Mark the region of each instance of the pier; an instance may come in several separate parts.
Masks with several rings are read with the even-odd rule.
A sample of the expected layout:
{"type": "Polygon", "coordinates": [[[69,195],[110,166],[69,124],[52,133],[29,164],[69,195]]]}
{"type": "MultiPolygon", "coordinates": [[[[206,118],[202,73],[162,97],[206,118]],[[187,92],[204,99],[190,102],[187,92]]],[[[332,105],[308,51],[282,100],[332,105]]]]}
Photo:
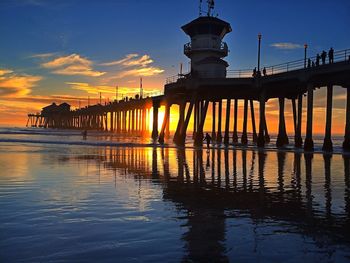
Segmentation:
{"type": "Polygon", "coordinates": [[[345,121],[343,149],[350,152],[350,49],[334,51],[333,58],[313,66],[307,65],[307,61],[316,61],[317,57],[306,57],[302,59],[272,66],[265,67],[263,73],[260,68],[260,55],[257,70],[253,75],[254,69],[240,70],[227,70],[228,63],[222,59],[227,56],[229,52],[227,44],[221,40],[232,31],[229,23],[212,16],[206,16],[198,18],[183,26],[183,30],[192,41],[184,45],[184,53],[191,61],[191,71],[185,74],[180,74],[167,78],[163,95],[143,98],[141,95],[136,98],[111,102],[105,105],[97,104],[74,110],[70,109],[68,104],[57,105],[53,104],[44,108],[41,113],[33,114],[28,114],[27,126],[49,128],[93,130],[107,131],[122,134],[146,134],[150,129],[153,140],[162,144],[169,140],[170,112],[172,106],[177,105],[179,110],[175,132],[172,139],[177,145],[184,146],[191,117],[193,121],[193,139],[195,146],[202,147],[204,135],[204,126],[207,118],[211,113],[212,125],[211,135],[216,143],[222,143],[226,145],[234,144],[239,142],[244,145],[248,143],[248,122],[251,122],[253,143],[260,147],[264,147],[270,140],[268,129],[269,124],[266,120],[266,103],[271,99],[278,99],[279,105],[279,117],[278,134],[276,144],[278,148],[289,144],[289,138],[286,131],[285,114],[286,103],[291,103],[293,111],[294,136],[295,146],[310,151],[314,149],[313,136],[313,124],[314,90],[320,88],[327,88],[326,122],[323,147],[324,151],[332,151],[332,112],[333,88],[338,85],[346,90],[346,117],[345,121]],[[242,135],[238,138],[239,128],[238,117],[238,105],[240,101],[244,102],[243,121],[240,131],[242,135]],[[161,127],[158,127],[159,109],[162,105],[166,109],[161,127]],[[302,102],[306,95],[307,113],[304,128],[302,119],[303,113],[302,102]],[[259,103],[258,109],[254,109],[254,101],[259,103]],[[223,105],[226,109],[223,120],[223,105]],[[302,131],[305,131],[305,138],[302,138],[302,131]],[[221,129],[224,122],[225,123],[223,132],[221,129]]]}

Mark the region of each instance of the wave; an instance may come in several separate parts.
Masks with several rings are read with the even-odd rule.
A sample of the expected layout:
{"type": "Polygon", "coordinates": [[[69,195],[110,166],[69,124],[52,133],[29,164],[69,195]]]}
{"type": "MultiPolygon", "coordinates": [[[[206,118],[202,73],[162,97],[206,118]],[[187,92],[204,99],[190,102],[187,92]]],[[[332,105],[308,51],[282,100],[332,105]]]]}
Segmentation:
{"type": "MultiPolygon", "coordinates": [[[[18,139],[4,139],[0,138],[0,143],[14,143],[43,144],[66,145],[88,146],[113,147],[157,147],[168,148],[199,149],[199,147],[196,147],[191,144],[184,146],[177,146],[173,144],[166,144],[162,145],[158,143],[146,143],[124,142],[100,141],[68,141],[46,140],[18,139]]],[[[211,149],[234,150],[246,150],[253,151],[257,150],[280,152],[286,152],[305,153],[304,149],[298,149],[291,146],[283,148],[277,148],[272,145],[269,145],[264,149],[256,147],[255,145],[230,145],[227,147],[224,145],[215,145],[215,144],[211,146],[211,149]]],[[[332,153],[323,152],[321,148],[316,147],[312,153],[319,154],[337,154],[350,155],[350,152],[343,152],[341,148],[336,147],[332,153]]],[[[202,150],[207,150],[204,146],[202,150]]]]}
{"type": "Polygon", "coordinates": [[[160,146],[160,144],[152,143],[144,143],[122,142],[100,141],[67,141],[47,140],[43,140],[21,139],[16,139],[10,138],[6,139],[0,138],[0,143],[25,143],[44,144],[48,144],[69,145],[73,145],[94,146],[111,146],[132,147],[147,147],[160,146]]]}

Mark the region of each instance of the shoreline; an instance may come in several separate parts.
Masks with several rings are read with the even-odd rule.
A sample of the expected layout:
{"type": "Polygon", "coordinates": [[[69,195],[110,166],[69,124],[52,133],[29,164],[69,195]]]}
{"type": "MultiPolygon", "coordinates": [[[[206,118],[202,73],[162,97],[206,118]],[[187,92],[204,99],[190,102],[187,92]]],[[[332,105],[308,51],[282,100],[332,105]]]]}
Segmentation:
{"type": "MultiPolygon", "coordinates": [[[[158,143],[140,143],[124,142],[126,143],[118,142],[96,141],[63,141],[41,140],[19,139],[0,139],[0,143],[8,143],[12,144],[16,143],[33,144],[65,145],[79,146],[98,147],[124,147],[147,148],[159,148],[191,150],[200,150],[207,151],[208,149],[204,146],[205,147],[185,146],[179,146],[167,144],[162,145],[158,143]]],[[[224,144],[218,145],[213,144],[209,149],[210,150],[226,150],[230,151],[235,150],[260,151],[265,152],[283,152],[305,154],[312,154],[335,155],[341,155],[350,156],[350,152],[344,152],[340,150],[338,151],[328,152],[320,150],[308,151],[303,150],[305,149],[291,148],[260,148],[254,145],[248,145],[248,146],[229,144],[228,146],[222,145],[224,144]]]]}

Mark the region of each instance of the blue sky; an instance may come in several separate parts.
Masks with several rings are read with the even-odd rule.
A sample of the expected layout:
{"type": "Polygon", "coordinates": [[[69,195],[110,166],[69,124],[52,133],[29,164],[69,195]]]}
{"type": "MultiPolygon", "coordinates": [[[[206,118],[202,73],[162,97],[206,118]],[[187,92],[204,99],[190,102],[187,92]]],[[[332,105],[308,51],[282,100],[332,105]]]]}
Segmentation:
{"type": "MultiPolygon", "coordinates": [[[[146,72],[143,77],[146,90],[153,91],[162,89],[166,77],[177,73],[181,61],[187,69],[187,59],[183,54],[183,44],[190,40],[179,28],[198,16],[198,0],[180,0],[176,1],[164,0],[117,0],[87,1],[73,0],[68,1],[22,0],[1,0],[0,5],[0,71],[1,81],[8,81],[0,86],[0,104],[2,98],[2,108],[7,108],[3,98],[36,99],[41,102],[42,96],[63,95],[78,97],[96,96],[96,92],[100,89],[110,97],[113,87],[118,84],[125,89],[138,87],[139,76],[146,72]],[[79,66],[79,70],[66,74],[71,68],[56,67],[52,64],[46,64],[60,58],[67,58],[66,65],[79,66]],[[10,93],[6,86],[9,82],[18,80],[21,76],[26,87],[13,87],[10,93]],[[128,61],[134,66],[120,61],[131,54],[128,61]],[[120,62],[110,66],[104,66],[111,62],[120,62]],[[29,76],[37,78],[27,79],[23,79],[29,76]]],[[[350,47],[350,0],[306,0],[282,1],[216,0],[214,13],[231,24],[233,31],[225,39],[229,46],[230,53],[227,59],[231,69],[253,68],[256,64],[257,46],[257,35],[260,31],[263,35],[262,46],[262,65],[270,65],[303,58],[302,45],[308,42],[310,55],[314,55],[324,49],[328,50],[331,46],[338,50],[350,47]],[[296,44],[290,49],[281,49],[271,46],[275,43],[283,43],[296,44]]],[[[202,6],[205,10],[205,0],[202,6]]]]}

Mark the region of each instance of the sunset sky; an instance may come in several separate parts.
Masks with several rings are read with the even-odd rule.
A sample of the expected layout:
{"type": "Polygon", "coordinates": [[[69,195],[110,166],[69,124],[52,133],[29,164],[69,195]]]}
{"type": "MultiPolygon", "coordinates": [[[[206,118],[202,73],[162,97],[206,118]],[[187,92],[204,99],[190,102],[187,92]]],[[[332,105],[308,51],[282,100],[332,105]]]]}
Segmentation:
{"type": "MultiPolygon", "coordinates": [[[[26,125],[26,113],[40,111],[42,107],[55,101],[59,103],[65,101],[77,108],[79,99],[82,106],[86,106],[88,95],[91,101],[98,98],[100,91],[105,101],[115,100],[115,86],[119,85],[119,95],[135,95],[139,89],[139,80],[142,75],[146,95],[156,94],[163,90],[166,77],[177,74],[179,70],[179,64],[183,63],[185,72],[188,67],[188,60],[183,54],[183,44],[189,40],[180,27],[198,16],[198,0],[143,0],[66,1],[44,0],[1,0],[0,8],[0,125],[26,125]]],[[[310,56],[332,47],[336,50],[350,48],[350,0],[290,0],[248,1],[216,0],[214,13],[231,24],[233,31],[223,40],[229,44],[230,53],[227,61],[230,65],[229,69],[254,68],[256,64],[257,34],[262,32],[262,64],[266,66],[303,58],[303,44],[308,43],[310,56]]],[[[344,124],[345,91],[336,87],[334,101],[334,131],[342,133],[344,124]]],[[[325,90],[316,91],[315,116],[324,120],[325,90]]],[[[273,101],[268,104],[268,117],[275,124],[277,114],[276,105],[273,101]]],[[[322,121],[315,123],[315,129],[321,132],[324,126],[322,121]]],[[[287,104],[287,120],[291,109],[287,104]]],[[[289,131],[293,127],[287,124],[289,131]]],[[[275,130],[273,123],[271,130],[275,130]]]]}

